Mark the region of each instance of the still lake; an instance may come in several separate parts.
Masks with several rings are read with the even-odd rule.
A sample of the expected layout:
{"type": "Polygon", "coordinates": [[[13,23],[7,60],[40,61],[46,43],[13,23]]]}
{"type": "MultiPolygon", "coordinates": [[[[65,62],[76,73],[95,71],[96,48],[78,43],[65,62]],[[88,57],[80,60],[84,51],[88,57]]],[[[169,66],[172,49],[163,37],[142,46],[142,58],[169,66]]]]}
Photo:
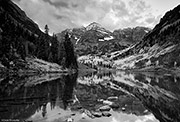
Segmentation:
{"type": "Polygon", "coordinates": [[[169,74],[147,73],[134,73],[118,71],[114,72],[98,72],[82,74],[44,74],[36,76],[5,76],[1,75],[0,80],[0,117],[1,121],[18,121],[41,122],[117,122],[180,122],[180,77],[169,74]]]}

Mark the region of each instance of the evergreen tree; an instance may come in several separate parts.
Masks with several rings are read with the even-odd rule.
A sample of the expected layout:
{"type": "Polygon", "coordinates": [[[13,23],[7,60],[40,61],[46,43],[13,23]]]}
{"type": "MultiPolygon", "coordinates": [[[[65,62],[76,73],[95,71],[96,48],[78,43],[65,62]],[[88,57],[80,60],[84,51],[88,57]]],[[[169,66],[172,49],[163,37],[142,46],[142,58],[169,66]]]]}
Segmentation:
{"type": "Polygon", "coordinates": [[[51,43],[50,51],[52,54],[53,62],[58,63],[59,63],[58,60],[59,60],[58,57],[58,48],[59,44],[57,38],[55,34],[53,34],[53,36],[50,43],[51,43]]]}
{"type": "Polygon", "coordinates": [[[45,26],[45,34],[47,34],[48,36],[49,30],[47,23],[45,26]]]}
{"type": "Polygon", "coordinates": [[[77,61],[76,57],[74,53],[74,48],[72,43],[69,37],[69,34],[67,33],[66,32],[64,44],[66,55],[66,63],[65,64],[67,68],[77,69],[78,68],[77,61]]]}

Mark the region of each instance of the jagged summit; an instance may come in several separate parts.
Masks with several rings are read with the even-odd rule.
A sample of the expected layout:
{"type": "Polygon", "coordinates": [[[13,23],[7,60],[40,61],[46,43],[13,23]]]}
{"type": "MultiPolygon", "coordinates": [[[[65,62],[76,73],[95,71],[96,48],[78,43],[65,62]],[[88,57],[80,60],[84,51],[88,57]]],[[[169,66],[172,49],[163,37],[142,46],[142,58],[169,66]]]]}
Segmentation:
{"type": "Polygon", "coordinates": [[[100,32],[101,33],[108,34],[112,33],[110,31],[106,29],[100,24],[96,22],[94,22],[90,23],[86,28],[86,31],[90,31],[91,30],[100,32]]]}
{"type": "Polygon", "coordinates": [[[96,22],[94,22],[90,23],[87,27],[86,25],[86,30],[96,30],[100,28],[103,28],[100,24],[96,22]]]}

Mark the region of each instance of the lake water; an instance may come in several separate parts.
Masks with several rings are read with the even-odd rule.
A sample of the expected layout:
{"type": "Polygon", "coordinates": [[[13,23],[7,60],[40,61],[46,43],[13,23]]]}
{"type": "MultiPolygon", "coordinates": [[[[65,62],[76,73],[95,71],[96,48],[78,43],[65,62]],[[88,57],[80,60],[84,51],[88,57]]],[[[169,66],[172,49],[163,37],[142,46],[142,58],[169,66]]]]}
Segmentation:
{"type": "Polygon", "coordinates": [[[83,74],[46,74],[35,76],[1,76],[0,81],[0,115],[1,121],[18,121],[41,122],[65,122],[69,121],[78,122],[180,122],[180,77],[168,74],[146,73],[133,73],[117,71],[115,72],[98,72],[81,75],[83,74]]]}

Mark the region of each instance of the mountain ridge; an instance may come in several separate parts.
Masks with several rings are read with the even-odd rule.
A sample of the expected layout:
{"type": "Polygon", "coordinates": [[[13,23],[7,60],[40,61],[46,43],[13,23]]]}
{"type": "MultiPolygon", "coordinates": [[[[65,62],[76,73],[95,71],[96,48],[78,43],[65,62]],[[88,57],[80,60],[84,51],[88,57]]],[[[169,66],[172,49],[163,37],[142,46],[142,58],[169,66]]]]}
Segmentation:
{"type": "MultiPolygon", "coordinates": [[[[67,30],[60,32],[62,33],[55,34],[59,37],[58,38],[62,39],[61,36],[63,36],[66,32],[70,33],[71,37],[71,41],[72,41],[75,47],[76,52],[80,55],[95,54],[104,54],[107,52],[111,52],[121,50],[135,43],[136,42],[140,41],[143,36],[150,30],[149,28],[141,27],[137,27],[138,29],[131,28],[125,32],[128,32],[124,34],[119,34],[119,32],[120,31],[116,30],[113,32],[110,31],[101,26],[100,24],[96,22],[93,22],[91,23],[85,27],[80,28],[66,29],[67,30]],[[119,35],[123,36],[121,37],[121,39],[119,35]]],[[[122,31],[124,31],[124,29],[119,29],[122,31]]]]}

